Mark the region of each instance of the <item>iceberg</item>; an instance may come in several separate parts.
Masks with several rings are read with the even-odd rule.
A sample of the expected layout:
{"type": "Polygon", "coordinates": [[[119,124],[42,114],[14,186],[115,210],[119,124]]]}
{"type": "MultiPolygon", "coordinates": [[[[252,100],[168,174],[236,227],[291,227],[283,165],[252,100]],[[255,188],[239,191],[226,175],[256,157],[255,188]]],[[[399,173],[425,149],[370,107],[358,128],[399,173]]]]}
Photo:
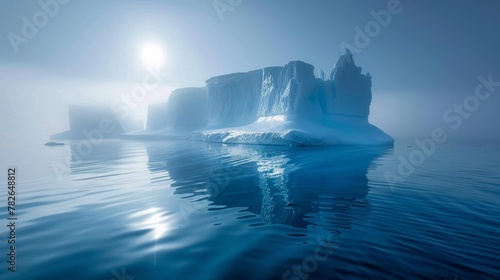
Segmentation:
{"type": "Polygon", "coordinates": [[[117,117],[110,106],[102,105],[72,105],[68,107],[69,123],[70,129],[66,131],[51,135],[50,140],[68,140],[91,139],[96,137],[101,138],[119,138],[122,134],[144,128],[141,123],[132,119],[127,119],[123,120],[117,117]]]}
{"type": "Polygon", "coordinates": [[[122,137],[130,139],[135,138],[141,139],[146,138],[152,139],[157,138],[170,138],[179,139],[186,138],[192,132],[207,126],[208,118],[208,96],[207,87],[199,88],[193,87],[191,88],[183,88],[174,90],[169,96],[168,102],[163,103],[151,104],[148,108],[147,123],[145,129],[124,134],[122,137]]]}
{"type": "Polygon", "coordinates": [[[282,67],[269,67],[244,73],[236,73],[214,77],[206,81],[206,86],[202,88],[189,88],[174,90],[166,103],[150,105],[148,113],[147,129],[124,134],[123,138],[183,138],[192,140],[227,143],[312,146],[317,145],[391,145],[394,140],[383,131],[368,122],[368,118],[370,110],[372,78],[369,73],[363,74],[362,68],[356,65],[350,50],[345,50],[332,69],[325,74],[322,70],[318,72],[318,76],[314,76],[314,66],[301,61],[292,61],[282,67]]]}

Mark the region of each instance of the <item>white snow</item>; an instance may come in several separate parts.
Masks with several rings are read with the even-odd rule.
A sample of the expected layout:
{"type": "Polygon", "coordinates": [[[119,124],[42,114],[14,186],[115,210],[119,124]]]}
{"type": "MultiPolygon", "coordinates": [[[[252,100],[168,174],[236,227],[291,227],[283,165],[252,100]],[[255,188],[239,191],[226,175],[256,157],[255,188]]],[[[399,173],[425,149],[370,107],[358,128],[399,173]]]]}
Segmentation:
{"type": "Polygon", "coordinates": [[[150,106],[148,117],[148,128],[141,132],[135,132],[133,136],[155,137],[168,136],[183,137],[194,140],[229,143],[284,145],[385,145],[393,143],[393,139],[382,131],[368,122],[369,108],[372,99],[371,88],[371,75],[362,73],[361,67],[356,66],[350,52],[346,50],[326,77],[323,71],[319,72],[319,78],[314,76],[314,66],[300,61],[293,61],[282,67],[270,67],[245,73],[237,73],[215,77],[208,80],[205,88],[196,88],[180,89],[173,92],[167,104],[150,106]]]}
{"type": "Polygon", "coordinates": [[[378,128],[370,124],[366,119],[353,117],[343,116],[325,115],[319,118],[312,120],[300,118],[293,118],[282,115],[283,116],[264,117],[260,118],[255,122],[249,125],[245,126],[211,130],[203,130],[192,133],[189,139],[213,142],[279,145],[298,145],[302,146],[321,145],[383,145],[392,143],[393,139],[378,128]]]}

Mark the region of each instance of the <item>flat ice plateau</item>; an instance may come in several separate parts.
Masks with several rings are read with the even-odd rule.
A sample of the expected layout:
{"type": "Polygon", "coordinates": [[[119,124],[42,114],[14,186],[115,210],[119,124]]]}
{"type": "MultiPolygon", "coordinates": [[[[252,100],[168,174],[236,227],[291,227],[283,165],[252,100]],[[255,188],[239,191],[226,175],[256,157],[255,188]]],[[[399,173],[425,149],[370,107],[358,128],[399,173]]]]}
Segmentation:
{"type": "Polygon", "coordinates": [[[206,81],[206,86],[199,88],[183,88],[173,91],[165,104],[150,104],[146,129],[124,134],[123,138],[180,138],[213,142],[276,145],[391,145],[394,139],[368,122],[372,95],[371,91],[372,79],[369,73],[363,75],[361,67],[356,66],[350,51],[346,50],[332,69],[326,73],[320,70],[316,76],[312,65],[299,61],[292,61],[282,67],[270,67],[243,73],[237,73],[214,77],[206,81]]]}
{"type": "Polygon", "coordinates": [[[256,144],[279,145],[301,145],[305,146],[324,145],[379,145],[392,144],[393,140],[381,130],[370,124],[365,119],[339,116],[326,116],[317,121],[305,120],[296,120],[288,118],[285,116],[279,116],[275,117],[263,117],[254,123],[245,126],[220,129],[198,131],[191,134],[189,140],[199,140],[213,142],[233,143],[256,144]]]}

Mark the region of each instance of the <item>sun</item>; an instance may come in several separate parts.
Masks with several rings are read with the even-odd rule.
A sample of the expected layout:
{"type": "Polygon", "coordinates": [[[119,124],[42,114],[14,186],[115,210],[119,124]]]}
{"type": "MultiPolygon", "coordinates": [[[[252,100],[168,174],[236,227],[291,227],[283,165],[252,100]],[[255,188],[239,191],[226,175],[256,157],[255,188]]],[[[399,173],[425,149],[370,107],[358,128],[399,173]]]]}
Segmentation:
{"type": "Polygon", "coordinates": [[[147,43],[142,46],[141,51],[141,59],[143,64],[145,68],[149,69],[152,68],[156,69],[163,65],[165,61],[165,54],[163,49],[160,45],[153,43],[147,43]]]}

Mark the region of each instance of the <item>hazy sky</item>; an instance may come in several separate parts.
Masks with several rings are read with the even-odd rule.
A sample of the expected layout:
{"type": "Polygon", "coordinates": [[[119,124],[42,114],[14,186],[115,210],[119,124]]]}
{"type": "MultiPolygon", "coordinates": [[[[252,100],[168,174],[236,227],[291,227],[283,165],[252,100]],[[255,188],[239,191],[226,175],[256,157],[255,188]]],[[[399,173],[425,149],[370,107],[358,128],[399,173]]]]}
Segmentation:
{"type": "MultiPolygon", "coordinates": [[[[355,61],[373,76],[373,92],[372,121],[393,134],[423,134],[441,123],[443,112],[473,93],[478,82],[477,77],[492,74],[494,80],[500,80],[500,2],[495,0],[469,1],[425,1],[395,0],[373,1],[295,0],[172,0],[60,1],[68,4],[58,4],[58,9],[32,37],[13,47],[12,34],[23,36],[24,17],[32,23],[43,8],[35,1],[4,0],[0,2],[0,70],[0,89],[5,98],[0,108],[3,127],[9,110],[24,103],[31,107],[34,94],[42,100],[38,103],[49,124],[65,115],[65,110],[52,110],[46,100],[58,108],[79,99],[91,101],[105,95],[113,95],[140,83],[145,74],[139,55],[141,46],[148,42],[155,42],[166,50],[165,70],[169,74],[158,91],[168,91],[171,87],[203,86],[205,80],[216,75],[284,64],[291,60],[302,60],[324,70],[331,68],[341,53],[340,46],[343,42],[359,48],[355,61]],[[356,27],[363,30],[375,20],[373,14],[389,10],[388,6],[397,11],[377,30],[373,30],[368,43],[356,44],[356,27]]],[[[500,87],[498,93],[482,104],[459,134],[492,136],[499,135],[496,122],[499,118],[500,87]]],[[[65,124],[56,124],[57,129],[65,124]]]]}

